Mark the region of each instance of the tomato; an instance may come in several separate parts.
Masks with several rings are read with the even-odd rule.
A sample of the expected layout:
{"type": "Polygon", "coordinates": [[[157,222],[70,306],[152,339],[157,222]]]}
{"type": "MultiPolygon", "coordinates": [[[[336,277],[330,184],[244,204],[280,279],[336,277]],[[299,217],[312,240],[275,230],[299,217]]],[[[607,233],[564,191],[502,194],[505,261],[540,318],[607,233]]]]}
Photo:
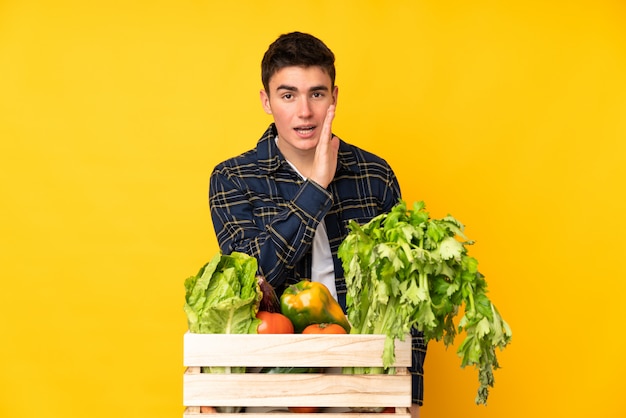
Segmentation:
{"type": "Polygon", "coordinates": [[[272,313],[264,311],[258,311],[256,317],[261,320],[261,325],[260,323],[256,331],[260,334],[294,334],[294,327],[291,321],[286,316],[279,313],[272,313]]]}
{"type": "Polygon", "coordinates": [[[312,324],[306,327],[302,332],[302,334],[347,334],[346,330],[340,325],[332,323],[322,323],[320,324],[312,324]]]}
{"type": "Polygon", "coordinates": [[[200,408],[200,412],[203,414],[213,414],[217,413],[216,408],[208,406],[201,406],[200,408]]]}
{"type": "Polygon", "coordinates": [[[295,413],[314,413],[319,411],[321,409],[318,407],[288,407],[289,411],[295,413]]]}

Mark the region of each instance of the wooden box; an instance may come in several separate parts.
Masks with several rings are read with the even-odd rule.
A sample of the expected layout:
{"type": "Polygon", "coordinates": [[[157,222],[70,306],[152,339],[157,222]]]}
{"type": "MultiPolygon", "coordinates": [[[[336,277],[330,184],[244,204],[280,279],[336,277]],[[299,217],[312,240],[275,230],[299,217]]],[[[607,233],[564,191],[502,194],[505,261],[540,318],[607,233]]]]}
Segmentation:
{"type": "MultiPolygon", "coordinates": [[[[183,404],[186,408],[182,417],[186,418],[209,415],[200,413],[200,406],[237,406],[246,407],[246,418],[266,418],[270,416],[289,416],[293,418],[299,415],[349,418],[358,416],[372,418],[380,413],[355,412],[354,407],[395,407],[395,416],[410,417],[408,408],[411,404],[411,377],[407,369],[411,363],[411,345],[409,336],[403,341],[396,340],[396,353],[395,374],[366,374],[356,375],[342,374],[341,367],[381,367],[385,335],[274,334],[195,334],[187,332],[184,336],[184,355],[183,404]],[[276,374],[259,373],[260,367],[319,367],[325,369],[325,373],[276,374]],[[201,373],[201,366],[246,366],[247,373],[218,374],[201,373]],[[322,407],[319,413],[293,414],[286,407],[315,406],[322,407]]],[[[241,414],[219,413],[221,417],[241,414]]]]}

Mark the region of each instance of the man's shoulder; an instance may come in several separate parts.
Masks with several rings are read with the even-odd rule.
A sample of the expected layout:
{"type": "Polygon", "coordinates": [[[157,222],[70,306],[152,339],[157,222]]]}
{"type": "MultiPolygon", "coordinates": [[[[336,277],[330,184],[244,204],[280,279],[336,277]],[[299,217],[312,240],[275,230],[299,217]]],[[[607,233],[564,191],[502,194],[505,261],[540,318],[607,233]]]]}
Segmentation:
{"type": "Polygon", "coordinates": [[[246,151],[236,156],[227,159],[223,161],[216,165],[215,169],[218,170],[234,168],[244,166],[250,164],[255,163],[257,158],[256,154],[257,154],[256,148],[246,151]]]}
{"type": "Polygon", "coordinates": [[[215,170],[218,171],[226,171],[234,169],[237,170],[247,166],[257,166],[260,158],[263,158],[264,153],[267,153],[268,144],[272,127],[270,127],[258,141],[255,147],[243,152],[240,154],[229,158],[216,165],[215,170]]]}

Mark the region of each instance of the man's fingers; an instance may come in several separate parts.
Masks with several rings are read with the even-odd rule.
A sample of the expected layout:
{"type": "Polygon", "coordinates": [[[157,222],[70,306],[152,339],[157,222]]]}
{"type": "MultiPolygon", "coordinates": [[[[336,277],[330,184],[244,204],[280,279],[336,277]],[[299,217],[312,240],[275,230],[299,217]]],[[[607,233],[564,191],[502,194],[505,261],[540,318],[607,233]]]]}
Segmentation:
{"type": "Polygon", "coordinates": [[[339,139],[332,134],[332,124],[335,114],[335,106],[331,105],[328,109],[322,127],[319,140],[317,145],[311,174],[309,178],[325,188],[329,185],[335,174],[337,163],[337,156],[339,145],[339,139]]]}
{"type": "Polygon", "coordinates": [[[325,118],[321,135],[321,140],[328,140],[328,141],[332,140],[332,124],[335,114],[335,105],[330,105],[327,111],[326,117],[325,118]]]}

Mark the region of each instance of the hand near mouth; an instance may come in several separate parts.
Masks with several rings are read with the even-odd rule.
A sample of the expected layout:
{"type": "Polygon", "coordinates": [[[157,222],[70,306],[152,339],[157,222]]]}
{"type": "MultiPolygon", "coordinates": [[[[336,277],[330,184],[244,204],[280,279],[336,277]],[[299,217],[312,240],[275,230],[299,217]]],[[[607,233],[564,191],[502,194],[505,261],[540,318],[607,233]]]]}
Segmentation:
{"type": "Polygon", "coordinates": [[[332,135],[332,124],[335,114],[335,104],[329,106],[323,125],[319,140],[316,149],[314,158],[312,171],[309,179],[315,182],[326,189],[333,179],[336,171],[339,145],[339,139],[332,135]]]}

